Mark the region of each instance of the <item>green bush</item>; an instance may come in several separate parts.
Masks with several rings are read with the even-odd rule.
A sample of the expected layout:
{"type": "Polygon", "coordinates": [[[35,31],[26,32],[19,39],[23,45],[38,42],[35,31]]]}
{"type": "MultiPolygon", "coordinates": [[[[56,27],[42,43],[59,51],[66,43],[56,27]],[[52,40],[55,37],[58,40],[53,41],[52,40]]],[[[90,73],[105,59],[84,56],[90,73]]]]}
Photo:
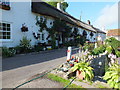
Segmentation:
{"type": "Polygon", "coordinates": [[[110,38],[105,40],[106,44],[109,46],[110,46],[115,50],[119,49],[117,48],[120,47],[120,41],[119,41],[113,37],[110,38]]]}
{"type": "Polygon", "coordinates": [[[117,57],[120,57],[120,51],[117,51],[115,52],[117,57]]]}
{"type": "Polygon", "coordinates": [[[42,51],[44,47],[39,45],[35,45],[34,48],[35,51],[37,52],[42,51]]]}
{"type": "Polygon", "coordinates": [[[120,46],[120,41],[119,41],[113,37],[112,37],[108,39],[105,40],[107,41],[105,41],[107,46],[109,46],[105,49],[109,52],[107,53],[112,53],[116,55],[118,57],[120,57],[120,51],[118,51],[118,49],[120,46]]]}
{"type": "Polygon", "coordinates": [[[94,55],[99,55],[100,51],[99,53],[99,48],[95,48],[91,53],[94,55]]]}
{"type": "Polygon", "coordinates": [[[73,72],[77,70],[81,71],[85,80],[88,81],[92,80],[94,76],[93,71],[92,72],[93,68],[89,65],[91,64],[89,62],[85,62],[81,61],[80,63],[77,63],[74,65],[75,66],[70,69],[73,71],[73,72]]]}
{"type": "Polygon", "coordinates": [[[96,44],[92,43],[85,43],[83,48],[84,50],[89,49],[87,50],[92,51],[94,49],[94,45],[96,44]]]}
{"type": "Polygon", "coordinates": [[[31,47],[31,43],[30,45],[31,40],[28,40],[27,37],[23,37],[21,41],[20,39],[20,45],[18,46],[20,50],[21,53],[25,53],[30,52],[32,48],[31,47]]]}
{"type": "Polygon", "coordinates": [[[105,45],[101,45],[100,47],[93,49],[94,50],[90,52],[94,55],[99,55],[101,53],[105,52],[106,48],[106,46],[105,45]]]}
{"type": "Polygon", "coordinates": [[[14,56],[16,51],[14,50],[16,49],[10,49],[6,47],[2,47],[2,56],[5,57],[10,57],[14,56]]]}
{"type": "Polygon", "coordinates": [[[113,64],[112,66],[108,68],[108,70],[105,74],[103,78],[105,80],[107,80],[107,82],[110,86],[112,88],[119,88],[120,90],[120,78],[119,80],[120,74],[120,65],[118,64],[113,64]]]}
{"type": "Polygon", "coordinates": [[[107,46],[106,49],[106,50],[109,54],[112,53],[113,49],[111,46],[107,46]]]}

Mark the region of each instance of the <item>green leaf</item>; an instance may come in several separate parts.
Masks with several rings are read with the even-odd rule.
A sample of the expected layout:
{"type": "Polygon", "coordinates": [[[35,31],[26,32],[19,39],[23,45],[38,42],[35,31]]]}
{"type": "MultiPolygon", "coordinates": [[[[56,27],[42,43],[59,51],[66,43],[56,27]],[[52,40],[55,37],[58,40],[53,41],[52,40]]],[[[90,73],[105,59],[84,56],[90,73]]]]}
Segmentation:
{"type": "Polygon", "coordinates": [[[110,78],[111,78],[110,72],[106,72],[103,78],[106,80],[110,78]]]}
{"type": "Polygon", "coordinates": [[[118,84],[117,82],[114,86],[114,88],[118,88],[118,84]]]}
{"type": "Polygon", "coordinates": [[[83,77],[85,77],[85,72],[83,70],[82,73],[83,77]]]}

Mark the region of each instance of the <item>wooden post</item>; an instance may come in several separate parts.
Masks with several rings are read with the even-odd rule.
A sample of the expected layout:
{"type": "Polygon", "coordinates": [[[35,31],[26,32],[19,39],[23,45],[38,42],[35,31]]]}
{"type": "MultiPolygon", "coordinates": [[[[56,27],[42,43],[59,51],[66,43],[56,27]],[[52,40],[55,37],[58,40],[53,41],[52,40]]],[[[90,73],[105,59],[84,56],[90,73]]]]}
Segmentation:
{"type": "Polygon", "coordinates": [[[70,60],[71,58],[71,53],[72,47],[68,47],[67,54],[67,60],[70,60]]]}

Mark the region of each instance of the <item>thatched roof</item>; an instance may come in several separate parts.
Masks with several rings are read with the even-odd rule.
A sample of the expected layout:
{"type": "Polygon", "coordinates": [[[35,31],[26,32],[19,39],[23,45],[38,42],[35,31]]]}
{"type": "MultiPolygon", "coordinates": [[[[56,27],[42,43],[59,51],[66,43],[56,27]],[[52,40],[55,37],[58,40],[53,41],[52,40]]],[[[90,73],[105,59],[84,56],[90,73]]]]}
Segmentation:
{"type": "Polygon", "coordinates": [[[69,14],[63,11],[59,10],[56,8],[44,2],[41,2],[41,0],[32,0],[32,12],[44,15],[49,16],[56,18],[58,18],[65,21],[70,24],[75,25],[73,26],[77,26],[90,31],[95,32],[104,33],[105,35],[105,33],[99,30],[96,30],[96,28],[92,28],[94,27],[81,21],[75,18],[69,14]]]}

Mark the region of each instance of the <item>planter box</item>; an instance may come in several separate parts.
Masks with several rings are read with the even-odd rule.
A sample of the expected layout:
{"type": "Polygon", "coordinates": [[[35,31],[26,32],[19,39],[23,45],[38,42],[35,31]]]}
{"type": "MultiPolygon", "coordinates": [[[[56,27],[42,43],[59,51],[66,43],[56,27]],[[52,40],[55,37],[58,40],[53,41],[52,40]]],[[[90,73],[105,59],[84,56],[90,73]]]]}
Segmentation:
{"type": "Polygon", "coordinates": [[[0,5],[0,9],[1,8],[5,10],[10,10],[10,6],[4,5],[0,5]]]}

